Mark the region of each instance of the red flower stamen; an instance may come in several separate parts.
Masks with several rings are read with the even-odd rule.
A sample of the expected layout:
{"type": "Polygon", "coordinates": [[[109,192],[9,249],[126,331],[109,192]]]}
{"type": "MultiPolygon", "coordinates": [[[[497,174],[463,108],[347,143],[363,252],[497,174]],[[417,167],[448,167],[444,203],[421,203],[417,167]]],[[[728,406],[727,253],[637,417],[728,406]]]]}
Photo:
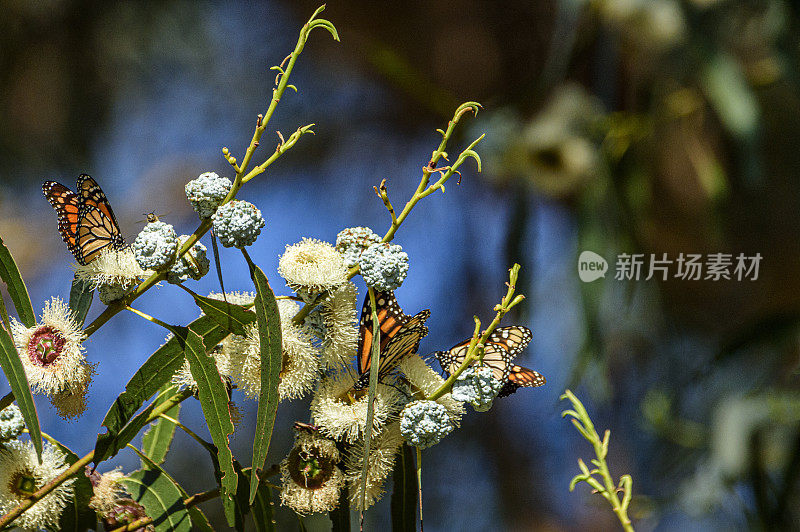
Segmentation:
{"type": "Polygon", "coordinates": [[[38,328],[33,334],[28,344],[28,356],[33,363],[40,366],[46,366],[52,364],[59,356],[67,340],[62,336],[58,330],[51,326],[46,325],[38,328]]]}

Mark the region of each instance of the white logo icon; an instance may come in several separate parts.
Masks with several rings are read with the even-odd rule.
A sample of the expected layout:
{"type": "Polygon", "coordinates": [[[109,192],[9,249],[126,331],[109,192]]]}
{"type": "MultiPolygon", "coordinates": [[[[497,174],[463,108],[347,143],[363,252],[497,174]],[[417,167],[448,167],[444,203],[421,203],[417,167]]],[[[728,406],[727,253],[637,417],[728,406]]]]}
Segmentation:
{"type": "Polygon", "coordinates": [[[578,273],[582,282],[592,282],[604,276],[608,269],[608,263],[604,258],[596,253],[587,250],[582,252],[578,259],[578,273]]]}

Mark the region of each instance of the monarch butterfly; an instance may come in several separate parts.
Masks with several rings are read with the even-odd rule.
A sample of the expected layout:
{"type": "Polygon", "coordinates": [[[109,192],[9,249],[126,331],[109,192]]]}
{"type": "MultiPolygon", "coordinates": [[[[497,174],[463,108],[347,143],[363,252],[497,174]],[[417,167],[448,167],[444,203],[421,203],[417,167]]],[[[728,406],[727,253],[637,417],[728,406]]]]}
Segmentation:
{"type": "Polygon", "coordinates": [[[86,174],[81,174],[77,181],[76,193],[58,182],[48,181],[43,183],[42,190],[51,205],[57,212],[59,223],[59,231],[69,250],[81,265],[86,265],[96,258],[107,247],[116,250],[124,248],[124,239],[121,235],[118,224],[107,198],[95,180],[86,174]]]}
{"type": "MultiPolygon", "coordinates": [[[[489,337],[484,346],[484,354],[483,363],[492,369],[494,377],[504,382],[504,386],[499,393],[499,397],[507,396],[517,391],[521,387],[539,387],[546,383],[545,377],[538,372],[512,363],[514,359],[528,344],[532,338],[532,333],[528,328],[520,326],[510,326],[496,329],[489,337]]],[[[441,351],[434,353],[443,369],[448,375],[456,371],[463,362],[468,350],[471,337],[457,344],[447,351],[441,351]]]]}
{"type": "MultiPolygon", "coordinates": [[[[430,315],[430,310],[423,310],[412,317],[405,314],[399,306],[393,292],[379,292],[375,292],[376,309],[380,330],[380,357],[378,375],[379,381],[391,372],[408,356],[416,352],[422,338],[427,335],[428,329],[424,324],[430,315]]],[[[358,379],[354,386],[355,391],[368,387],[372,352],[373,334],[372,306],[368,293],[363,303],[359,329],[360,329],[358,354],[358,379]]]]}

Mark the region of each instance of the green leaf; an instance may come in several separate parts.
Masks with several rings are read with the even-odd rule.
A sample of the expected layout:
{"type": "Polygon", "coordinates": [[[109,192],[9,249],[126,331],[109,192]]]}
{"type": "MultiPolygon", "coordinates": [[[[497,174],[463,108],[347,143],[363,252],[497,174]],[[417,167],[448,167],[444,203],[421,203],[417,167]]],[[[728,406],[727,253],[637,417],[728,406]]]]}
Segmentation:
{"type": "Polygon", "coordinates": [[[206,315],[211,317],[216,320],[219,325],[231,333],[241,336],[246,336],[246,326],[256,320],[256,314],[242,306],[198,295],[193,293],[193,297],[195,302],[206,315]]]}
{"type": "Polygon", "coordinates": [[[233,433],[234,427],[230,413],[228,392],[225,384],[219,374],[214,357],[208,354],[201,338],[196,332],[184,327],[174,327],[176,337],[185,338],[185,355],[198,388],[198,396],[212,440],[217,447],[217,455],[222,476],[220,481],[221,495],[229,525],[233,525],[235,518],[234,499],[237,489],[237,477],[233,463],[233,456],[230,449],[228,436],[233,433]]]}
{"type": "MultiPolygon", "coordinates": [[[[97,520],[95,511],[88,507],[88,503],[93,494],[92,483],[85,474],[77,474],[73,485],[74,495],[67,503],[59,519],[59,530],[71,532],[83,532],[87,530],[96,528],[97,520]]],[[[48,440],[66,455],[66,464],[72,465],[79,460],[79,456],[61,443],[51,438],[48,440]]]]}
{"type": "Polygon", "coordinates": [[[374,289],[368,286],[368,295],[370,299],[372,312],[373,335],[372,352],[370,367],[370,373],[368,393],[368,406],[364,432],[364,454],[360,484],[361,501],[359,507],[363,508],[366,497],[366,489],[370,450],[370,445],[372,437],[373,420],[374,414],[374,403],[379,377],[380,353],[380,327],[377,314],[374,289]]]}
{"type": "Polygon", "coordinates": [[[39,459],[41,461],[42,445],[42,439],[37,412],[21,359],[13,341],[5,329],[0,328],[0,364],[13,393],[24,420],[39,459]]]}
{"type": "MultiPolygon", "coordinates": [[[[276,300],[267,278],[261,269],[253,263],[247,253],[243,252],[250,268],[250,273],[256,289],[255,307],[257,317],[260,341],[261,373],[261,390],[258,402],[257,421],[253,446],[252,468],[257,472],[263,467],[268,452],[279,400],[278,395],[279,375],[282,365],[282,344],[280,318],[276,300]]],[[[250,480],[250,503],[252,505],[257,493],[258,483],[257,475],[253,475],[250,480]]]]}
{"type": "MultiPolygon", "coordinates": [[[[153,411],[162,404],[168,401],[173,405],[177,405],[192,393],[188,390],[176,392],[178,386],[168,387],[169,391],[159,395],[154,402],[149,405],[130,420],[120,431],[113,435],[109,434],[101,435],[98,439],[99,442],[102,437],[104,451],[109,456],[113,456],[135,438],[138,433],[150,422],[153,411]]],[[[97,464],[102,460],[94,456],[94,460],[97,464]]]]}
{"type": "Polygon", "coordinates": [[[148,516],[153,519],[153,525],[156,532],[167,531],[182,532],[192,530],[192,523],[188,512],[184,504],[183,495],[172,480],[159,469],[153,468],[148,468],[132,472],[120,481],[131,495],[133,499],[143,506],[148,516]]]}
{"type": "Polygon", "coordinates": [[[336,508],[329,512],[329,517],[332,523],[332,532],[350,532],[350,505],[347,485],[345,484],[340,491],[339,502],[336,508]]]}
{"type": "Polygon", "coordinates": [[[393,482],[394,486],[391,501],[392,532],[416,532],[416,522],[418,491],[416,472],[414,461],[414,449],[410,446],[404,444],[398,454],[393,471],[393,482]]]}
{"type": "Polygon", "coordinates": [[[90,308],[93,299],[94,289],[91,282],[78,279],[77,275],[73,278],[69,300],[69,307],[72,311],[79,326],[83,326],[86,316],[90,308]]]}
{"type": "Polygon", "coordinates": [[[29,295],[15,262],[9,251],[0,237],[0,277],[6,284],[20,320],[27,327],[33,327],[36,321],[29,295]]]}
{"type": "MultiPolygon", "coordinates": [[[[174,337],[153,353],[129,381],[124,392],[113,403],[101,424],[109,430],[104,434],[99,434],[95,448],[95,464],[109,457],[109,448],[122,429],[129,423],[138,409],[164,385],[169,382],[184,360],[183,348],[178,338],[174,337]]],[[[204,316],[189,324],[188,328],[203,337],[204,345],[207,351],[215,346],[229,334],[212,317],[204,316]]]]}
{"type": "MultiPolygon", "coordinates": [[[[172,441],[176,427],[174,423],[162,417],[152,422],[149,429],[144,433],[142,441],[142,450],[146,456],[156,464],[161,464],[165,459],[172,441]]],[[[165,393],[174,386],[166,386],[162,388],[162,392],[154,402],[154,406],[161,404],[170,396],[165,393]]],[[[177,420],[180,412],[180,402],[164,413],[170,417],[177,420]]]]}
{"type": "MultiPolygon", "coordinates": [[[[258,487],[251,511],[256,530],[259,532],[275,532],[275,525],[273,512],[272,493],[268,484],[260,483],[258,487]]],[[[244,486],[250,485],[252,470],[248,470],[240,472],[245,478],[244,486]]],[[[245,504],[247,504],[248,497],[245,497],[245,504]]]]}
{"type": "MultiPolygon", "coordinates": [[[[129,446],[140,456],[142,463],[143,469],[151,469],[159,471],[163,476],[173,483],[174,486],[179,490],[184,501],[190,497],[185,489],[178,483],[162,468],[141,451],[133,446],[129,446]]],[[[207,518],[197,506],[186,507],[192,522],[192,530],[199,530],[201,531],[214,532],[207,518]]]]}
{"type": "Polygon", "coordinates": [[[0,318],[2,321],[2,323],[6,330],[9,331],[11,330],[10,321],[5,304],[1,292],[0,294],[0,318]]]}

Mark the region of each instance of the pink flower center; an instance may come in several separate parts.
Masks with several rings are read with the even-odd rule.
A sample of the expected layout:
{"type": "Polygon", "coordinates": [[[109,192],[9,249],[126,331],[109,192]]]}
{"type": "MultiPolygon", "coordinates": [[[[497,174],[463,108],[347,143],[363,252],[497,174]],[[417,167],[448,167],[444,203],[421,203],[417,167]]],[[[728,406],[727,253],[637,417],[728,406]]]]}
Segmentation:
{"type": "Polygon", "coordinates": [[[28,344],[28,354],[31,361],[40,366],[46,366],[52,364],[59,356],[66,342],[65,338],[61,335],[59,331],[53,327],[46,325],[38,328],[33,334],[28,344]]]}

